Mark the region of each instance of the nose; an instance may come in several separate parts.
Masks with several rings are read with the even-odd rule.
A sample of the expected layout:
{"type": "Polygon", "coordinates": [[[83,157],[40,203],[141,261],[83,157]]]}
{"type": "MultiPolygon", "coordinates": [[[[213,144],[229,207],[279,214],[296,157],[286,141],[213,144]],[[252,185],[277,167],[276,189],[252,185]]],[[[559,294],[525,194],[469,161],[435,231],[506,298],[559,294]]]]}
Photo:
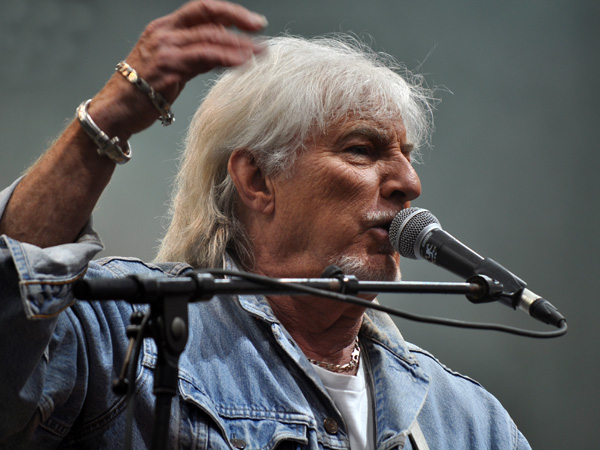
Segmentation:
{"type": "Polygon", "coordinates": [[[383,175],[380,190],[381,196],[385,199],[400,205],[403,208],[410,206],[410,202],[418,197],[421,193],[421,184],[420,179],[412,164],[406,156],[402,155],[397,158],[393,162],[386,164],[386,169],[383,175]]]}

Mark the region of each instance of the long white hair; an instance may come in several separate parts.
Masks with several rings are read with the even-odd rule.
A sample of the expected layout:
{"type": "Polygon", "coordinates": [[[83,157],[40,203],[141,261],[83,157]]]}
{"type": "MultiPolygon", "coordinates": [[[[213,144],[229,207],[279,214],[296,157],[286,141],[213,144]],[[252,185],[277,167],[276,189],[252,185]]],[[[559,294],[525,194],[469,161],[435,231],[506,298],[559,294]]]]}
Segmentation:
{"type": "Polygon", "coordinates": [[[427,141],[431,131],[434,100],[420,78],[412,75],[388,55],[377,53],[352,36],[337,35],[310,39],[288,36],[271,38],[267,41],[268,49],[248,64],[225,72],[214,83],[192,120],[174,189],[171,208],[171,223],[162,241],[157,257],[157,261],[184,261],[196,268],[221,267],[226,250],[231,252],[246,269],[252,269],[251,244],[236,217],[235,206],[237,195],[232,181],[227,172],[228,159],[235,149],[245,149],[250,152],[263,172],[268,176],[287,171],[308,142],[326,131],[329,126],[349,116],[379,120],[402,117],[407,133],[407,139],[417,148],[427,141]]]}

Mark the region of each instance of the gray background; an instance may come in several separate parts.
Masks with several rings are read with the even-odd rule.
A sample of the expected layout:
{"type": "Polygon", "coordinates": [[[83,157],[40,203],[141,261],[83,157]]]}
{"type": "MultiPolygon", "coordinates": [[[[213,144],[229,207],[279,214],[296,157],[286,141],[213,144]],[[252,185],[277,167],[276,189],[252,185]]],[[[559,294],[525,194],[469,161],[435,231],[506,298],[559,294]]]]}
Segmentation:
{"type": "MultiPolygon", "coordinates": [[[[383,0],[374,1],[250,0],[241,3],[269,17],[268,35],[287,31],[305,36],[343,30],[371,35],[376,49],[393,54],[410,68],[425,74],[430,85],[442,86],[432,150],[425,153],[425,164],[418,167],[423,183],[423,196],[413,204],[432,210],[447,230],[485,256],[492,256],[528,282],[531,289],[552,301],[569,320],[570,330],[566,337],[548,341],[528,339],[491,332],[468,331],[397,321],[406,338],[434,352],[447,366],[476,378],[501,400],[535,449],[600,449],[597,428],[599,391],[598,316],[600,305],[593,277],[597,275],[598,236],[594,224],[598,217],[598,93],[600,3],[596,0],[417,1],[383,0]]],[[[1,0],[0,5],[0,134],[1,138],[0,183],[5,186],[30,164],[59,132],[82,100],[93,96],[111,74],[115,63],[124,58],[147,22],[181,5],[181,1],[73,0],[1,0]]],[[[203,79],[192,81],[174,106],[177,122],[165,130],[158,124],[132,139],[134,160],[119,169],[96,210],[95,222],[107,245],[106,253],[150,258],[164,226],[164,216],[178,151],[190,117],[204,90],[203,79]]],[[[461,296],[395,296],[382,301],[411,311],[472,320],[494,321],[544,330],[525,315],[501,306],[473,306],[461,296]]],[[[460,280],[426,263],[409,261],[403,264],[405,280],[460,280]]]]}

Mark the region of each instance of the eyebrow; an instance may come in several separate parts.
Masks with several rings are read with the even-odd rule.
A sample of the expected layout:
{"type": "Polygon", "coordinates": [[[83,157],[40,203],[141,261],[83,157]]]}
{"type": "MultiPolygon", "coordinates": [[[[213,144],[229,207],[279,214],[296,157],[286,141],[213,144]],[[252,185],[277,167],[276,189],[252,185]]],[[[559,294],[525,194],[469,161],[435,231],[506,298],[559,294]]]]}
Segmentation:
{"type": "MultiPolygon", "coordinates": [[[[338,144],[343,145],[348,141],[356,137],[367,137],[372,141],[376,141],[383,144],[391,143],[392,139],[389,132],[381,128],[370,126],[360,126],[351,130],[345,134],[338,140],[338,144]]],[[[406,153],[411,153],[415,148],[414,144],[405,141],[402,145],[402,151],[406,153]]]]}

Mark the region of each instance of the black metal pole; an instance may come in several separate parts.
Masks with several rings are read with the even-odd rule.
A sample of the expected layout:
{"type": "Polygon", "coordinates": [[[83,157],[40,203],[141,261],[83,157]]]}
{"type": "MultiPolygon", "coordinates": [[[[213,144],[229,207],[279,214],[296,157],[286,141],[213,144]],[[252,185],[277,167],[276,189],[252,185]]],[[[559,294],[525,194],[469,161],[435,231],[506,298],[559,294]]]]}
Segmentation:
{"type": "Polygon", "coordinates": [[[150,327],[157,346],[157,361],[155,371],[153,391],[155,398],[155,407],[152,450],[163,450],[168,448],[172,398],[177,394],[178,378],[178,367],[179,357],[186,347],[188,335],[188,304],[190,300],[190,295],[173,295],[167,296],[161,295],[151,302],[151,318],[150,327]]]}
{"type": "MultiPolygon", "coordinates": [[[[189,295],[190,301],[201,299],[208,299],[214,295],[223,294],[254,294],[258,293],[266,295],[283,294],[296,292],[291,285],[298,284],[308,287],[334,292],[342,292],[345,283],[336,278],[292,278],[272,279],[281,284],[277,286],[267,286],[259,282],[238,278],[216,278],[210,274],[200,273],[192,276],[175,278],[163,277],[152,277],[160,295],[189,295]]],[[[77,298],[84,300],[106,300],[121,299],[133,303],[149,303],[146,294],[146,277],[136,276],[131,276],[126,278],[84,279],[75,282],[74,293],[77,298]]],[[[458,283],[446,282],[393,282],[353,281],[351,277],[346,277],[352,284],[353,291],[347,294],[364,293],[429,293],[473,295],[481,290],[481,286],[476,283],[462,282],[458,283]]]]}

